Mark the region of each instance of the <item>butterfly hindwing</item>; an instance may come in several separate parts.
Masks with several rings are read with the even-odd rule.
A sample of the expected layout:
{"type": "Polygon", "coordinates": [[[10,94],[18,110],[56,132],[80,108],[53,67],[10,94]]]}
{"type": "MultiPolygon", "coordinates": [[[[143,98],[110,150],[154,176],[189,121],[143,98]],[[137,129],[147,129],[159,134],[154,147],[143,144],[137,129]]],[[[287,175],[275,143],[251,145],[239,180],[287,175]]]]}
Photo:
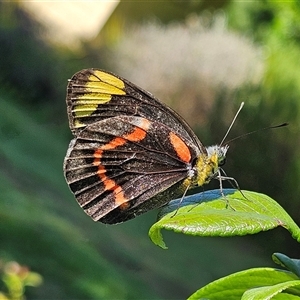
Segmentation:
{"type": "Polygon", "coordinates": [[[79,204],[93,219],[108,222],[116,222],[124,219],[124,215],[128,219],[140,214],[145,207],[148,209],[160,206],[168,202],[178,191],[174,189],[172,193],[166,192],[163,197],[162,193],[177,183],[183,181],[187,176],[190,163],[196,155],[193,149],[189,149],[181,138],[170,131],[168,127],[163,124],[139,117],[129,116],[118,116],[103,120],[87,126],[77,136],[73,141],[65,160],[65,177],[79,204]],[[180,147],[176,152],[176,146],[180,147]],[[160,197],[155,197],[158,193],[160,197]],[[151,201],[148,200],[154,197],[151,201]]]}

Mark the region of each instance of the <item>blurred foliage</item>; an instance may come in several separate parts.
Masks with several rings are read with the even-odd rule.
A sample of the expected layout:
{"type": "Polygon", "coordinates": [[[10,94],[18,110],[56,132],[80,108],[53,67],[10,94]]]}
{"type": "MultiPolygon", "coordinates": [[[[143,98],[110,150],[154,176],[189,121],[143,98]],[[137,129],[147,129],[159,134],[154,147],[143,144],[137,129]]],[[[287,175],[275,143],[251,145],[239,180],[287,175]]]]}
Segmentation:
{"type": "Polygon", "coordinates": [[[229,26],[240,32],[243,32],[250,36],[253,40],[261,43],[265,43],[271,40],[276,40],[279,44],[283,45],[287,43],[293,43],[291,44],[299,43],[300,39],[300,14],[299,16],[300,6],[299,1],[290,1],[286,2],[266,0],[258,2],[236,3],[232,2],[227,9],[229,26]]]}
{"type": "Polygon", "coordinates": [[[260,190],[264,187],[264,192],[277,197],[298,222],[300,222],[299,213],[300,205],[298,197],[300,191],[299,182],[300,178],[299,169],[300,158],[299,154],[300,104],[299,98],[300,94],[300,11],[299,1],[280,2],[268,1],[262,1],[258,3],[251,2],[243,3],[231,3],[228,12],[229,26],[252,37],[255,42],[261,46],[265,67],[263,82],[257,89],[247,88],[239,90],[239,97],[248,97],[250,101],[263,114],[256,115],[255,119],[261,118],[264,123],[266,119],[271,123],[286,121],[290,123],[287,135],[285,130],[271,134],[277,141],[270,140],[270,136],[260,137],[260,141],[257,146],[265,148],[262,152],[266,154],[259,161],[253,157],[249,166],[255,167],[254,161],[257,161],[257,168],[253,168],[251,174],[261,166],[271,166],[269,174],[263,173],[257,180],[261,181],[260,190]],[[266,180],[262,180],[263,175],[266,180]]]}
{"type": "Polygon", "coordinates": [[[0,271],[2,274],[1,278],[4,284],[5,291],[4,293],[0,292],[0,300],[20,300],[25,299],[24,295],[26,286],[36,287],[42,284],[42,277],[38,273],[32,272],[25,266],[21,266],[16,262],[11,261],[6,263],[0,263],[0,271]]]}
{"type": "Polygon", "coordinates": [[[132,1],[121,0],[119,4],[116,8],[113,14],[109,19],[99,34],[99,36],[96,42],[101,43],[104,47],[112,43],[116,43],[121,36],[125,28],[138,24],[150,22],[154,20],[159,21],[159,23],[165,25],[176,22],[183,22],[191,15],[196,15],[201,13],[206,10],[212,10],[212,11],[223,8],[228,4],[229,0],[218,0],[212,1],[208,0],[194,1],[196,0],[174,1],[145,1],[141,2],[137,1],[132,1]]]}
{"type": "Polygon", "coordinates": [[[66,48],[55,48],[50,44],[45,42],[44,36],[47,36],[47,29],[41,24],[34,21],[31,16],[21,9],[17,2],[0,2],[0,55],[1,59],[0,82],[1,87],[13,93],[16,101],[23,106],[30,107],[33,105],[40,111],[36,116],[49,122],[55,117],[55,122],[60,122],[65,118],[64,103],[60,100],[65,91],[66,87],[65,83],[66,79],[80,67],[84,67],[84,62],[80,63],[77,56],[66,48]]]}
{"type": "MultiPolygon", "coordinates": [[[[191,16],[185,24],[172,24],[165,27],[152,23],[141,26],[135,26],[124,33],[118,44],[103,52],[102,56],[110,63],[109,68],[140,86],[148,90],[178,111],[193,127],[200,127],[205,126],[214,118],[210,113],[219,94],[223,97],[220,100],[228,104],[227,112],[219,113],[225,115],[226,128],[236,106],[229,98],[225,99],[224,94],[229,96],[238,88],[245,84],[256,85],[262,78],[262,63],[259,50],[252,42],[236,34],[229,32],[225,27],[225,17],[223,13],[214,14],[207,14],[202,17],[191,16]],[[207,17],[212,18],[208,26],[206,21],[207,17]],[[119,60],[113,60],[116,56],[119,60]]],[[[220,127],[215,133],[220,134],[220,127]]]]}
{"type": "Polygon", "coordinates": [[[120,18],[127,18],[131,20],[131,23],[137,23],[144,22],[151,19],[155,18],[166,24],[176,21],[184,21],[191,14],[198,14],[205,10],[210,9],[214,10],[222,8],[230,1],[226,0],[218,0],[214,1],[206,0],[197,1],[193,0],[181,1],[146,1],[142,3],[133,2],[129,2],[125,0],[121,0],[119,4],[114,13],[120,16],[120,18]]]}
{"type": "Polygon", "coordinates": [[[0,2],[0,141],[0,256],[8,260],[21,261],[41,274],[44,280],[43,286],[28,291],[27,299],[43,299],[51,297],[57,299],[92,299],[117,298],[124,299],[145,298],[185,298],[199,287],[221,276],[246,268],[269,264],[268,259],[270,252],[279,251],[295,257],[299,252],[291,238],[283,230],[251,237],[226,239],[192,238],[166,233],[169,250],[165,252],[153,246],[146,235],[155,218],[155,211],[124,224],[109,227],[93,223],[79,208],[68,189],[62,175],[62,163],[71,135],[68,129],[64,97],[68,77],[82,68],[99,67],[116,72],[150,91],[174,107],[195,127],[204,144],[220,142],[241,100],[247,102],[230,135],[234,137],[273,124],[289,122],[289,127],[270,131],[261,132],[230,144],[226,172],[237,179],[241,187],[268,194],[280,203],[299,222],[299,181],[300,177],[299,138],[299,4],[295,1],[281,3],[272,1],[238,2],[222,2],[215,13],[213,7],[197,16],[212,1],[192,1],[182,10],[183,3],[170,1],[171,5],[178,5],[177,13],[172,9],[162,9],[162,2],[131,2],[123,1],[97,39],[85,43],[79,52],[52,45],[43,38],[47,30],[20,9],[17,2],[0,2]],[[160,20],[161,24],[143,24],[144,19],[148,21],[153,17],[160,20]],[[248,75],[248,65],[258,71],[248,75]],[[129,20],[138,15],[133,25],[129,20]],[[156,10],[149,9],[150,3],[156,10]]]}

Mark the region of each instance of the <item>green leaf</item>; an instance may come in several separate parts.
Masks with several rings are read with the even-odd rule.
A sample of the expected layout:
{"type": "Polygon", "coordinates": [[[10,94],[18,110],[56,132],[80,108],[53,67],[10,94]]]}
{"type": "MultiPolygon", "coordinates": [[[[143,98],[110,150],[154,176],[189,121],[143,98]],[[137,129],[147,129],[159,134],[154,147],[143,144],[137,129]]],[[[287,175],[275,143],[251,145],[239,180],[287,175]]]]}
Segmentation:
{"type": "Polygon", "coordinates": [[[278,264],[286,268],[287,269],[292,272],[300,278],[300,260],[298,259],[292,259],[285,255],[280,253],[274,253],[272,256],[273,261],[278,264]]]}
{"type": "Polygon", "coordinates": [[[161,233],[161,229],[172,230],[176,232],[197,236],[230,236],[252,234],[272,229],[281,226],[290,231],[294,238],[300,243],[300,230],[298,226],[278,203],[266,195],[248,191],[240,191],[233,189],[223,189],[224,198],[219,189],[204,192],[172,201],[162,209],[159,215],[159,221],[152,226],[149,231],[149,235],[152,241],[157,245],[165,249],[167,248],[163,240],[161,233]]]}
{"type": "MultiPolygon", "coordinates": [[[[235,273],[212,282],[197,291],[188,298],[188,300],[205,299],[215,300],[224,299],[228,300],[239,299],[251,299],[251,298],[242,298],[243,295],[247,290],[252,289],[259,287],[271,286],[279,284],[286,282],[296,281],[300,284],[296,277],[293,273],[282,270],[275,269],[271,268],[255,268],[235,273]]],[[[269,299],[267,298],[259,298],[261,299],[269,299]]],[[[257,300],[258,298],[252,298],[257,300]]]]}
{"type": "MultiPolygon", "coordinates": [[[[289,281],[270,286],[267,286],[256,288],[251,289],[245,292],[242,297],[241,300],[252,300],[271,299],[283,291],[288,289],[289,288],[293,287],[297,287],[298,293],[300,295],[300,280],[292,280],[294,281],[289,281]]],[[[289,295],[295,299],[300,299],[300,296],[297,296],[292,294],[293,295],[289,295]]],[[[287,297],[288,293],[285,293],[283,299],[287,299],[287,297]]]]}

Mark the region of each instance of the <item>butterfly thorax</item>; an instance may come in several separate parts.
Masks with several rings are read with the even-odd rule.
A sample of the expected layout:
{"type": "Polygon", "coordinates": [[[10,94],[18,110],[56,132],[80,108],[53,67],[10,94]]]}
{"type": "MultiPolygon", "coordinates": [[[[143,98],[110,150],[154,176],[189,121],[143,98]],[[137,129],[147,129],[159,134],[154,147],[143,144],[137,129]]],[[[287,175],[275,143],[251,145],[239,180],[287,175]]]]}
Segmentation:
{"type": "Polygon", "coordinates": [[[214,146],[210,146],[206,148],[207,153],[200,154],[197,158],[193,171],[194,171],[190,183],[191,186],[201,186],[210,182],[214,178],[218,177],[220,166],[224,165],[228,148],[228,146],[222,146],[216,145],[214,146]]]}

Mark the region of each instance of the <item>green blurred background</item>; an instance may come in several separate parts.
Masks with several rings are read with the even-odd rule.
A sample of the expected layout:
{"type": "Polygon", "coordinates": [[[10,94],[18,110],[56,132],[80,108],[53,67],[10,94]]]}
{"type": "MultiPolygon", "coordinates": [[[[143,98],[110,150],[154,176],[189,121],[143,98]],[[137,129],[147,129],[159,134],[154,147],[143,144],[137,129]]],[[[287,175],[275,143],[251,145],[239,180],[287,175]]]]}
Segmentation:
{"type": "MultiPolygon", "coordinates": [[[[283,228],[253,236],[230,238],[195,238],[169,232],[163,232],[169,250],[162,250],[151,243],[147,234],[150,227],[155,221],[157,212],[153,211],[126,223],[112,226],[95,223],[81,210],[70,192],[63,176],[62,163],[71,137],[65,106],[65,92],[68,78],[81,69],[93,67],[115,72],[149,91],[178,111],[192,126],[205,145],[210,145],[221,141],[240,103],[244,100],[245,106],[230,134],[229,139],[266,126],[289,122],[289,127],[259,132],[231,143],[225,168],[227,174],[237,180],[241,188],[265,193],[277,200],[300,225],[300,202],[298,197],[300,189],[299,123],[300,97],[300,1],[281,2],[269,1],[189,1],[121,1],[111,12],[94,37],[75,38],[71,41],[55,40],[60,30],[42,22],[38,11],[34,16],[21,2],[0,2],[0,260],[15,260],[44,276],[43,286],[27,289],[27,299],[184,299],[197,289],[213,280],[236,271],[259,266],[272,266],[271,253],[282,252],[290,256],[299,258],[299,246],[283,228]]],[[[89,22],[89,10],[82,10],[82,15],[69,26],[80,27],[79,20],[89,22]]],[[[74,7],[75,2],[62,12],[65,20],[74,7]]],[[[218,181],[205,188],[218,188],[218,181]]]]}

